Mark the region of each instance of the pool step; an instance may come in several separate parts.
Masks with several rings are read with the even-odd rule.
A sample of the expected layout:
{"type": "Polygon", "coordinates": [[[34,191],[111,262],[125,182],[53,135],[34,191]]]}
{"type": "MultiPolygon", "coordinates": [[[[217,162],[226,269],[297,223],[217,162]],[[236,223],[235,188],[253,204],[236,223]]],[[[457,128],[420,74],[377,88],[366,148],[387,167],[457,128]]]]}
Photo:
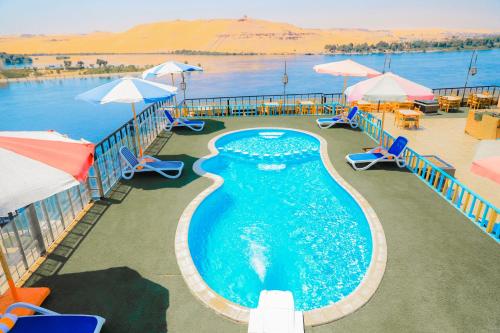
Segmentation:
{"type": "Polygon", "coordinates": [[[221,147],[217,147],[218,150],[225,155],[239,158],[243,158],[247,160],[264,161],[298,161],[303,159],[307,159],[318,154],[320,149],[314,148],[298,150],[291,151],[284,153],[266,154],[252,153],[247,151],[237,150],[231,148],[221,147]]]}
{"type": "Polygon", "coordinates": [[[250,316],[248,329],[248,333],[304,333],[303,314],[301,311],[295,311],[293,295],[290,291],[264,290],[260,294],[258,307],[250,311],[250,316]]]}

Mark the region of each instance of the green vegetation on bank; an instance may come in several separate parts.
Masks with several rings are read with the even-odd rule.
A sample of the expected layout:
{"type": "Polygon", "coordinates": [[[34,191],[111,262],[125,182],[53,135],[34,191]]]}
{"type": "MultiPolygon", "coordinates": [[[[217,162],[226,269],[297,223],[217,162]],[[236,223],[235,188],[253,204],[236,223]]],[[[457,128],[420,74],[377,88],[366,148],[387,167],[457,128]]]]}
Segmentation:
{"type": "Polygon", "coordinates": [[[143,67],[132,65],[107,65],[107,61],[98,59],[97,63],[98,67],[93,66],[86,67],[82,61],[77,61],[74,67],[71,61],[67,60],[64,61],[63,65],[57,67],[51,66],[41,69],[36,67],[0,69],[0,79],[17,79],[33,77],[46,77],[63,75],[88,75],[111,74],[141,72],[152,66],[143,67]]]}
{"type": "MultiPolygon", "coordinates": [[[[153,65],[140,66],[134,65],[126,65],[122,64],[118,65],[110,65],[107,60],[98,58],[96,59],[95,63],[86,63],[82,60],[74,61],[73,62],[69,56],[57,56],[56,59],[61,60],[61,64],[52,64],[43,68],[34,66],[28,66],[24,68],[17,68],[13,67],[5,68],[0,67],[0,79],[14,79],[31,78],[71,76],[88,75],[100,75],[126,73],[137,73],[142,72],[149,68],[153,67],[153,65]]],[[[197,63],[198,67],[202,67],[201,63],[197,63]]],[[[187,64],[188,60],[183,62],[187,64]]]]}
{"type": "Polygon", "coordinates": [[[0,78],[15,79],[20,78],[24,78],[28,77],[33,73],[34,75],[34,71],[31,69],[2,69],[4,70],[0,70],[0,78]]]}
{"type": "Polygon", "coordinates": [[[27,56],[14,54],[9,54],[4,52],[0,52],[0,65],[29,65],[33,62],[32,58],[31,58],[27,56]]]}
{"type": "Polygon", "coordinates": [[[121,65],[115,66],[111,65],[109,66],[105,65],[107,66],[102,66],[91,68],[85,68],[83,72],[82,73],[83,75],[98,74],[115,73],[136,72],[144,71],[147,67],[141,67],[133,65],[121,65]]]}
{"type": "Polygon", "coordinates": [[[176,50],[172,52],[171,53],[171,54],[182,55],[219,55],[223,56],[232,55],[258,55],[258,53],[248,52],[244,53],[224,52],[211,51],[191,50],[187,50],[183,49],[181,50],[176,50]]]}
{"type": "Polygon", "coordinates": [[[364,43],[360,44],[355,44],[351,43],[345,44],[330,44],[325,46],[325,50],[332,53],[364,53],[393,52],[406,52],[417,51],[440,50],[457,50],[480,49],[489,49],[500,48],[500,35],[483,38],[468,38],[464,39],[458,38],[452,38],[448,40],[440,41],[432,41],[420,40],[388,43],[383,41],[373,44],[364,43]]]}

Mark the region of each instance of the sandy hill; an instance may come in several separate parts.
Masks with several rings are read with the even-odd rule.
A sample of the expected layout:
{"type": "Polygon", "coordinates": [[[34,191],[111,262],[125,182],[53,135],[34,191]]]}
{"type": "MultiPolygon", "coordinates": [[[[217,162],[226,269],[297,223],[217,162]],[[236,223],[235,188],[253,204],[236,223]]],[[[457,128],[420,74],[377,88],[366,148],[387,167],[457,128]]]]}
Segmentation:
{"type": "Polygon", "coordinates": [[[473,31],[463,32],[432,29],[420,30],[382,30],[332,29],[326,30],[301,28],[289,24],[250,19],[217,19],[188,21],[180,20],[139,25],[120,33],[111,33],[99,32],[83,35],[40,35],[0,36],[0,52],[33,54],[84,53],[138,53],[169,52],[181,50],[191,50],[211,52],[260,53],[303,53],[323,51],[326,44],[363,43],[375,43],[379,41],[395,41],[421,39],[443,39],[455,35],[475,35],[489,32],[483,31],[473,31]]]}

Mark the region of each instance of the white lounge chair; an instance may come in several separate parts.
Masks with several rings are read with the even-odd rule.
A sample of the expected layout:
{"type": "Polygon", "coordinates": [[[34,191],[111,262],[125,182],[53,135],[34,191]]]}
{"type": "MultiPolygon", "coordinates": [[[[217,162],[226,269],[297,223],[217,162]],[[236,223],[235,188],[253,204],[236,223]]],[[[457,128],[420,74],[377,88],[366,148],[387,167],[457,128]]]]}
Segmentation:
{"type": "Polygon", "coordinates": [[[347,162],[351,164],[354,169],[359,170],[365,170],[378,163],[383,162],[394,162],[401,168],[405,166],[406,162],[403,154],[409,140],[404,137],[399,136],[392,144],[390,148],[386,151],[383,147],[377,147],[373,149],[366,153],[347,154],[346,158],[347,162]],[[361,167],[356,166],[359,164],[368,164],[361,167]]]}
{"type": "Polygon", "coordinates": [[[167,126],[167,130],[170,130],[175,127],[187,127],[192,130],[195,131],[202,131],[206,122],[199,120],[189,120],[185,118],[175,118],[170,114],[169,110],[165,109],[164,112],[165,116],[167,119],[169,123],[167,126]]]}
{"type": "Polygon", "coordinates": [[[329,128],[335,125],[340,124],[349,124],[353,128],[357,128],[359,125],[357,119],[358,107],[354,106],[349,112],[347,116],[344,114],[340,114],[330,118],[320,118],[316,120],[319,127],[323,129],[329,128]]]}
{"type": "Polygon", "coordinates": [[[119,151],[121,157],[126,166],[122,168],[122,177],[127,180],[132,178],[136,172],[156,172],[167,178],[174,179],[178,178],[181,175],[184,165],[183,161],[163,161],[148,155],[143,156],[142,160],[138,160],[134,154],[125,146],[122,146],[119,151]],[[165,172],[176,172],[173,174],[169,174],[165,172]]]}
{"type": "Polygon", "coordinates": [[[274,290],[270,291],[264,290],[260,293],[258,308],[250,310],[250,316],[248,329],[248,333],[304,333],[303,314],[301,311],[295,311],[293,296],[291,292],[287,291],[280,291],[274,290]]]}

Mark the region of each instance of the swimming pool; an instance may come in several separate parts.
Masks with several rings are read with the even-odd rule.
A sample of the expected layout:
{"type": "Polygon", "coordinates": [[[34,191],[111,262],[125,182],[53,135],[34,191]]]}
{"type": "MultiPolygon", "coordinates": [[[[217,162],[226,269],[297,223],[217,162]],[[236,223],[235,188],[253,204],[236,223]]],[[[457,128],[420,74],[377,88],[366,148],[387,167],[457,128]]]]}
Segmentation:
{"type": "Polygon", "coordinates": [[[181,259],[192,265],[189,271],[200,274],[195,289],[205,285],[207,289],[236,308],[245,309],[257,307],[260,290],[288,290],[293,293],[297,310],[310,312],[331,307],[348,298],[366,279],[380,239],[380,224],[375,239],[372,228],[375,214],[357,192],[355,197],[331,166],[326,158],[326,143],[320,138],[304,132],[287,129],[269,128],[238,131],[221,136],[211,142],[213,155],[198,162],[196,166],[197,171],[214,179],[216,183],[197,197],[183,215],[178,228],[187,239],[183,253],[177,246],[185,237],[176,238],[176,251],[182,252],[181,259]],[[367,219],[367,208],[371,215],[367,219]]]}

